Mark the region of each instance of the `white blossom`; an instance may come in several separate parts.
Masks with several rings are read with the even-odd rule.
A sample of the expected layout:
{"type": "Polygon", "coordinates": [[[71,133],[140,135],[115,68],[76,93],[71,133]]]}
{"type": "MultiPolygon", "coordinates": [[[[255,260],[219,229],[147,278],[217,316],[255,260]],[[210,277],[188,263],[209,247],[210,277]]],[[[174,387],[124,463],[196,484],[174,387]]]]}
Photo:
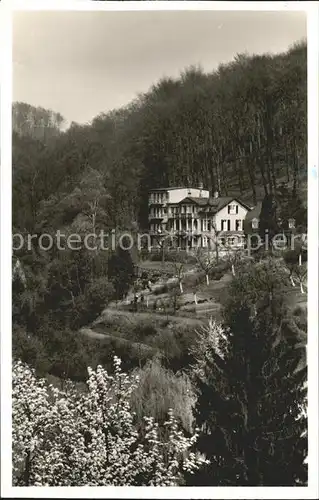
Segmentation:
{"type": "Polygon", "coordinates": [[[164,439],[155,419],[144,417],[144,425],[137,427],[136,418],[130,407],[131,394],[138,384],[138,378],[121,372],[121,359],[114,357],[114,375],[110,375],[99,365],[96,370],[88,369],[87,392],[80,393],[69,383],[63,391],[51,386],[43,379],[38,379],[33,370],[19,360],[13,366],[13,485],[56,486],[70,486],[177,485],[181,484],[184,471],[193,472],[206,462],[204,458],[196,455],[190,451],[197,438],[196,432],[191,438],[186,438],[179,429],[178,423],[171,411],[165,424],[166,434],[164,439]]]}

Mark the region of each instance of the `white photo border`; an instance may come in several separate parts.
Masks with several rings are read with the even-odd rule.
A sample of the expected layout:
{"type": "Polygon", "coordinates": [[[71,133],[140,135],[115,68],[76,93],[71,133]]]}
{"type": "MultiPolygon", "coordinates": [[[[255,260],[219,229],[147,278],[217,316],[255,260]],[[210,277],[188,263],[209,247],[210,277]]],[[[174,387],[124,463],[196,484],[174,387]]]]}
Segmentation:
{"type": "Polygon", "coordinates": [[[256,2],[166,1],[93,2],[86,0],[1,0],[0,4],[0,64],[1,120],[0,124],[1,140],[1,453],[1,496],[8,498],[201,498],[232,498],[245,499],[268,498],[318,498],[318,302],[318,139],[319,135],[318,122],[318,35],[319,7],[318,2],[256,2]],[[308,487],[132,487],[12,487],[11,418],[11,369],[12,365],[11,342],[12,323],[11,314],[12,305],[11,300],[11,170],[12,133],[11,118],[12,90],[12,13],[17,10],[40,11],[53,10],[104,11],[174,10],[275,11],[307,11],[308,81],[308,262],[311,272],[308,287],[308,401],[309,448],[308,454],[309,482],[308,487]]]}

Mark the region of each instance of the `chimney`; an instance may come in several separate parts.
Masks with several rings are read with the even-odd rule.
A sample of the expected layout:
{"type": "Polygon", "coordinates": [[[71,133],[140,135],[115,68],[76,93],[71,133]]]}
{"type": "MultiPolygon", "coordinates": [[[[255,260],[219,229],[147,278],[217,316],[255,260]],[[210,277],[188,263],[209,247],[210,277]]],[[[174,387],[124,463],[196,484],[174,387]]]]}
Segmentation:
{"type": "Polygon", "coordinates": [[[199,186],[200,194],[199,192],[199,197],[202,197],[203,184],[204,183],[200,182],[198,188],[199,186]]]}
{"type": "Polygon", "coordinates": [[[213,197],[215,198],[213,199],[218,199],[219,197],[219,192],[217,191],[215,191],[213,197]]]}

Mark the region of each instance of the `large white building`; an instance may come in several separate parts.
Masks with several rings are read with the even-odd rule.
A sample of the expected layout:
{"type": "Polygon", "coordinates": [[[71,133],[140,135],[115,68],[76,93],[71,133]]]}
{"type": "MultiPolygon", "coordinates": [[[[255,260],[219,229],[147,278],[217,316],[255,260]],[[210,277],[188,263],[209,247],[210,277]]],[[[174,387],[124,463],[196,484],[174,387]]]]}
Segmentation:
{"type": "Polygon", "coordinates": [[[201,185],[197,188],[187,188],[183,187],[173,188],[163,188],[152,190],[149,194],[149,228],[153,247],[159,245],[162,238],[170,234],[174,238],[167,238],[168,243],[180,248],[207,247],[215,235],[225,242],[243,244],[244,240],[244,222],[246,215],[251,208],[237,198],[229,197],[221,197],[216,191],[212,197],[208,190],[201,185]]]}

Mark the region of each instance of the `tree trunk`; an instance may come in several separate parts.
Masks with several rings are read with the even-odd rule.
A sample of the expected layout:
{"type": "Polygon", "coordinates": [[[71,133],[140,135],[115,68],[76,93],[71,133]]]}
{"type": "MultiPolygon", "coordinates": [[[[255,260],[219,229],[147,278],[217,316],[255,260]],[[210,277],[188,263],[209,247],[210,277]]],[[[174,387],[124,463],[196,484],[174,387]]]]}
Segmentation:
{"type": "Polygon", "coordinates": [[[267,180],[266,181],[264,166],[263,161],[264,161],[260,154],[259,156],[258,154],[258,158],[255,158],[259,160],[259,165],[262,178],[263,185],[264,189],[265,195],[268,195],[268,191],[267,180]]]}
{"type": "Polygon", "coordinates": [[[247,168],[250,180],[251,187],[253,196],[253,202],[256,206],[257,202],[257,197],[255,185],[255,177],[253,168],[254,168],[251,162],[250,158],[248,158],[247,163],[247,168]]]}
{"type": "Polygon", "coordinates": [[[73,292],[70,290],[70,293],[73,306],[75,309],[75,300],[73,292]]]}
{"type": "Polygon", "coordinates": [[[302,255],[300,252],[299,257],[299,266],[303,265],[302,264],[302,255]]]}
{"type": "Polygon", "coordinates": [[[194,292],[194,301],[197,306],[198,303],[197,298],[197,294],[198,293],[194,292]]]}
{"type": "Polygon", "coordinates": [[[236,275],[235,272],[234,264],[231,264],[232,275],[235,276],[236,275]]]}
{"type": "Polygon", "coordinates": [[[216,163],[217,177],[217,185],[219,193],[221,193],[221,186],[220,173],[220,169],[219,160],[218,158],[216,163]]]}
{"type": "Polygon", "coordinates": [[[30,451],[28,451],[26,455],[25,462],[25,466],[23,476],[24,486],[30,486],[31,467],[31,462],[30,451]]]}
{"type": "Polygon", "coordinates": [[[162,243],[162,265],[164,268],[165,258],[165,251],[164,240],[162,243]]]}
{"type": "Polygon", "coordinates": [[[292,275],[290,275],[290,280],[293,287],[295,287],[296,286],[294,281],[292,275]]]}
{"type": "Polygon", "coordinates": [[[183,286],[181,281],[179,282],[180,292],[183,293],[183,286]]]}
{"type": "Polygon", "coordinates": [[[292,154],[293,158],[293,196],[296,196],[297,186],[298,168],[297,150],[295,140],[295,138],[293,138],[293,150],[292,154]]]}
{"type": "Polygon", "coordinates": [[[206,278],[206,283],[208,287],[210,283],[209,281],[209,277],[208,272],[205,276],[206,278]]]}
{"type": "Polygon", "coordinates": [[[304,283],[300,282],[300,290],[302,294],[306,293],[304,291],[303,284],[304,283]]]}

